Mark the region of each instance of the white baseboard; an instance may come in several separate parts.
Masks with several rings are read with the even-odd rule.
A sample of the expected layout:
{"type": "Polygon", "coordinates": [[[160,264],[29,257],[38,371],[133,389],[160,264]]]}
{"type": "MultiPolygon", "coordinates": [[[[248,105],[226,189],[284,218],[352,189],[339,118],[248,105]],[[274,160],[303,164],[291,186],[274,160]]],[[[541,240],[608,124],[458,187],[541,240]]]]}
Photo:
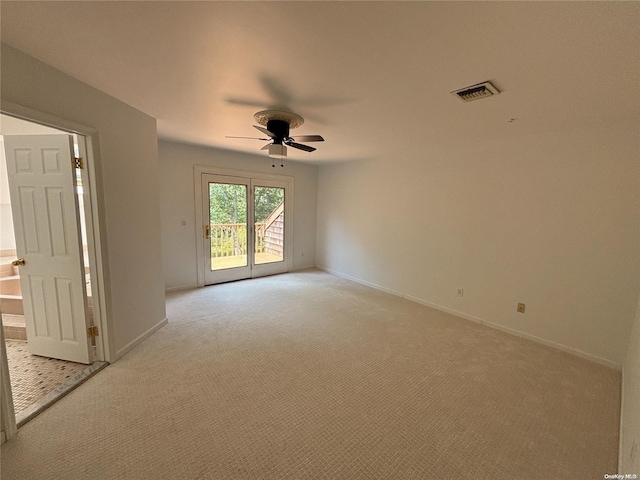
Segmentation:
{"type": "Polygon", "coordinates": [[[296,267],[290,270],[290,272],[295,272],[303,270],[313,269],[316,268],[315,265],[311,264],[311,265],[296,267]]]}
{"type": "Polygon", "coordinates": [[[194,289],[199,287],[199,285],[197,284],[190,284],[188,285],[172,287],[165,288],[166,293],[178,291],[194,289]]]}
{"type": "Polygon", "coordinates": [[[403,293],[384,287],[380,285],[357,278],[322,266],[316,266],[317,269],[321,270],[334,275],[354,282],[360,284],[397,296],[404,298],[406,297],[403,293]]]}
{"type": "Polygon", "coordinates": [[[475,316],[454,310],[419,298],[386,288],[371,282],[365,281],[337,271],[321,266],[316,266],[317,269],[325,271],[329,273],[375,289],[401,297],[406,299],[471,321],[523,338],[536,342],[608,367],[622,372],[622,365],[618,363],[582,351],[577,349],[560,344],[523,332],[500,325],[475,316]]]}
{"type": "Polygon", "coordinates": [[[122,348],[116,351],[116,360],[120,359],[123,356],[141,343],[158,330],[164,326],[168,323],[168,320],[165,316],[165,318],[152,327],[122,348]]]}

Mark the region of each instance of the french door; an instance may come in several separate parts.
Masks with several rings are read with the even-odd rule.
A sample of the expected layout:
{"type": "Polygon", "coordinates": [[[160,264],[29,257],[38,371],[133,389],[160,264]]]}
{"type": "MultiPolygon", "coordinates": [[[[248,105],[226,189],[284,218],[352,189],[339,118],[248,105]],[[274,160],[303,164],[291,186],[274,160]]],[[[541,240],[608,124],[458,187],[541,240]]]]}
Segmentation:
{"type": "Polygon", "coordinates": [[[285,181],[203,173],[201,178],[203,226],[203,238],[204,280],[205,285],[287,272],[290,264],[288,253],[291,227],[287,207],[289,200],[289,183],[285,181]]]}

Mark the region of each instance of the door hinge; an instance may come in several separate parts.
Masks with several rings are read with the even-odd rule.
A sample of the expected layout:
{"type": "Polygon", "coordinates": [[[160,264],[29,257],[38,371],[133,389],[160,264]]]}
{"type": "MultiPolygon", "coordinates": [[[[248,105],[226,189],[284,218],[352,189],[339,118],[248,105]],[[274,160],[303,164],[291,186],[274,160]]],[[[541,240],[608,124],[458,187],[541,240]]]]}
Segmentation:
{"type": "Polygon", "coordinates": [[[99,336],[99,331],[97,326],[91,326],[87,328],[87,333],[89,337],[95,337],[99,336]]]}
{"type": "Polygon", "coordinates": [[[74,168],[79,169],[83,169],[84,167],[84,162],[82,157],[74,157],[72,160],[72,164],[74,168]]]}

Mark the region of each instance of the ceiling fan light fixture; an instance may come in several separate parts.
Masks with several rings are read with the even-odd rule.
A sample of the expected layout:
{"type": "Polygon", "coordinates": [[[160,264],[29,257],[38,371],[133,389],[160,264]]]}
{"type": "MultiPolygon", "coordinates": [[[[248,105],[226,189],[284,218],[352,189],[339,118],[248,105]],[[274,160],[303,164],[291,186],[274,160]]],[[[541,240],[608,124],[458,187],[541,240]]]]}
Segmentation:
{"type": "Polygon", "coordinates": [[[269,146],[269,151],[268,156],[272,158],[282,159],[287,157],[287,147],[281,144],[272,144],[270,145],[269,146]]]}

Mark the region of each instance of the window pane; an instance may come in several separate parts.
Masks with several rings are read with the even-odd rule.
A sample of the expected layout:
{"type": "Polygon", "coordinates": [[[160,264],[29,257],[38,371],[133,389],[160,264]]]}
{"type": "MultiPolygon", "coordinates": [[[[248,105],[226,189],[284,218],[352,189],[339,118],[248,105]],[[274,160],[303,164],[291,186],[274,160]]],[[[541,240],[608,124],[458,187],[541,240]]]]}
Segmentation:
{"type": "Polygon", "coordinates": [[[216,270],[246,266],[247,262],[247,187],[243,185],[216,183],[209,183],[211,255],[211,270],[216,270]]]}
{"type": "Polygon", "coordinates": [[[284,261],[284,189],[275,187],[262,187],[256,186],[254,190],[255,206],[255,264],[261,264],[284,261]]]}

